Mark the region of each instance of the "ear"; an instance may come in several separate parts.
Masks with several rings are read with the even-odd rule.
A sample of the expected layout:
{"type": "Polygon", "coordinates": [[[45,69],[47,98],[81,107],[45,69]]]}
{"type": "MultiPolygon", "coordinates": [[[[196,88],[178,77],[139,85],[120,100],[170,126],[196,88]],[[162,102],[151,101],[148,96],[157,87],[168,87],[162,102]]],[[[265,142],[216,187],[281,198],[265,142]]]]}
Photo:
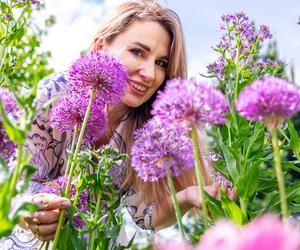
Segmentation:
{"type": "Polygon", "coordinates": [[[91,51],[95,52],[95,51],[103,49],[104,43],[103,39],[96,37],[93,42],[92,44],[91,51]]]}

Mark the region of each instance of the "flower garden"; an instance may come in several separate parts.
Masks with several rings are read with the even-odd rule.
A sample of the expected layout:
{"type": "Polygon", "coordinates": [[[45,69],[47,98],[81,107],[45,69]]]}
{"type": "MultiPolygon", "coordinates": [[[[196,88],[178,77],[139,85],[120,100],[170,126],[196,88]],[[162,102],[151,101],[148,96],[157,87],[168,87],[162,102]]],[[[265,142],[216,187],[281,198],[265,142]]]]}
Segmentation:
{"type": "MultiPolygon", "coordinates": [[[[143,182],[156,182],[163,178],[167,181],[176,217],[178,229],[178,241],[161,242],[156,239],[142,249],[257,250],[264,249],[287,250],[300,249],[300,231],[297,216],[300,211],[300,186],[298,182],[300,170],[300,139],[299,134],[300,88],[288,78],[285,64],[278,59],[262,53],[262,45],[272,38],[271,30],[265,25],[255,26],[244,12],[221,16],[220,41],[211,53],[217,53],[219,58],[207,66],[207,72],[202,74],[208,81],[200,81],[193,77],[186,79],[177,78],[169,80],[164,90],[159,93],[151,112],[154,117],[135,132],[131,155],[131,165],[143,182]],[[194,168],[198,189],[202,204],[201,209],[192,218],[193,224],[184,224],[176,196],[173,179],[194,168]],[[219,198],[211,197],[203,186],[225,181],[227,190],[235,190],[237,198],[232,200],[219,186],[219,198]]],[[[14,199],[25,192],[36,169],[30,162],[30,155],[25,146],[26,138],[37,114],[51,105],[51,125],[60,131],[72,134],[72,141],[68,149],[69,156],[65,175],[44,184],[41,192],[54,194],[69,198],[72,204],[71,208],[61,213],[53,243],[43,242],[39,249],[138,249],[138,239],[133,237],[126,246],[120,246],[115,242],[123,224],[123,218],[118,209],[121,205],[122,192],[116,188],[118,180],[114,179],[114,165],[126,156],[109,146],[98,149],[88,149],[87,145],[94,142],[108,127],[108,118],[104,110],[105,105],[119,102],[124,93],[127,71],[118,58],[103,52],[86,53],[73,63],[66,74],[66,91],[63,97],[40,106],[36,99],[39,81],[51,72],[47,63],[47,54],[35,52],[37,60],[29,62],[22,73],[19,69],[23,58],[28,52],[25,47],[32,46],[31,51],[38,47],[42,30],[29,32],[31,13],[42,7],[37,1],[1,1],[0,50],[0,204],[0,238],[8,237],[23,214],[35,212],[41,207],[30,202],[24,202],[17,207],[13,206],[14,199]],[[29,36],[37,42],[33,45],[26,42],[29,36]],[[88,234],[88,241],[81,240],[88,234]]]]}

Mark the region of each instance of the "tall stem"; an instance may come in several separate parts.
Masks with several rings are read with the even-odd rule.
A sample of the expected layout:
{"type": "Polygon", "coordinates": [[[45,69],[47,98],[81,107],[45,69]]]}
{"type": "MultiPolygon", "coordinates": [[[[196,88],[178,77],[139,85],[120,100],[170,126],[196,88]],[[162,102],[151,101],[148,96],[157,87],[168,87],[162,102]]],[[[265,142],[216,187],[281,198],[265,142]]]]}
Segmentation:
{"type": "Polygon", "coordinates": [[[274,152],[275,170],[278,183],[279,192],[280,196],[280,200],[282,215],[284,220],[286,220],[288,217],[288,212],[286,195],[285,190],[284,178],[283,177],[281,165],[279,148],[278,144],[277,133],[277,128],[274,126],[270,131],[272,139],[272,143],[274,152]]]}
{"type": "Polygon", "coordinates": [[[175,213],[179,229],[180,235],[181,235],[181,239],[183,240],[185,239],[185,235],[184,228],[182,221],[182,217],[180,209],[176,195],[176,192],[172,176],[171,175],[171,171],[169,167],[167,167],[167,175],[168,181],[170,188],[172,201],[175,211],[175,213]]]}
{"type": "Polygon", "coordinates": [[[65,172],[65,176],[67,176],[69,173],[70,168],[72,160],[72,154],[74,150],[77,136],[78,134],[78,127],[76,124],[74,128],[72,143],[71,144],[70,153],[68,157],[68,160],[65,172]]]}
{"type": "MultiPolygon", "coordinates": [[[[76,159],[79,152],[85,131],[88,120],[90,113],[92,105],[95,95],[95,90],[91,90],[90,93],[90,97],[89,102],[81,128],[80,132],[72,162],[69,174],[67,186],[65,192],[65,197],[69,199],[69,193],[75,167],[74,160],[76,159]]],[[[64,216],[64,210],[62,210],[60,214],[60,215],[56,232],[53,244],[53,250],[57,249],[57,247],[60,235],[61,230],[63,226],[64,216]]]]}
{"type": "Polygon", "coordinates": [[[199,190],[200,197],[202,201],[202,210],[204,219],[204,223],[205,229],[208,228],[208,212],[206,200],[206,196],[204,190],[204,182],[202,176],[204,176],[206,174],[201,172],[201,166],[199,153],[198,142],[197,129],[195,125],[193,123],[192,127],[192,131],[193,149],[195,160],[195,162],[196,178],[199,190]]]}
{"type": "Polygon", "coordinates": [[[23,144],[19,144],[18,146],[17,157],[17,164],[13,174],[12,181],[10,185],[10,191],[11,197],[13,197],[15,192],[16,184],[20,176],[21,167],[22,153],[23,148],[23,144]]]}
{"type": "MultiPolygon", "coordinates": [[[[94,250],[95,237],[97,232],[97,227],[93,228],[89,241],[89,248],[87,249],[91,250],[94,250]]],[[[95,214],[96,218],[98,218],[99,210],[100,212],[100,207],[102,196],[102,192],[99,191],[97,196],[97,200],[95,214]]]]}

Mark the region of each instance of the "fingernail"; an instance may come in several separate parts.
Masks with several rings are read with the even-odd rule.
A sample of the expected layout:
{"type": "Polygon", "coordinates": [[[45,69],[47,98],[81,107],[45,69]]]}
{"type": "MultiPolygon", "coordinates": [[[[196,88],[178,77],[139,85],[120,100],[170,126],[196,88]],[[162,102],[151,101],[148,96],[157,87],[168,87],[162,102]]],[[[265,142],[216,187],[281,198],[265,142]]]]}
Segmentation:
{"type": "Polygon", "coordinates": [[[62,206],[64,208],[66,208],[70,207],[70,202],[68,201],[63,201],[62,206]]]}

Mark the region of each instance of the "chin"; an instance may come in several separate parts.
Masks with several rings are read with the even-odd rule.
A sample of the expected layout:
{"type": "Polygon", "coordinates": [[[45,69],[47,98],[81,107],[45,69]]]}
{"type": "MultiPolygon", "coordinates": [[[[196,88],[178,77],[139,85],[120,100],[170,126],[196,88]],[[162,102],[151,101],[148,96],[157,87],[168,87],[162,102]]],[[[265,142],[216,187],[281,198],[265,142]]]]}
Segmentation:
{"type": "Polygon", "coordinates": [[[127,106],[132,108],[136,108],[140,106],[141,105],[143,104],[141,102],[137,102],[133,100],[128,100],[127,98],[123,98],[121,99],[122,103],[123,103],[127,106]]]}

